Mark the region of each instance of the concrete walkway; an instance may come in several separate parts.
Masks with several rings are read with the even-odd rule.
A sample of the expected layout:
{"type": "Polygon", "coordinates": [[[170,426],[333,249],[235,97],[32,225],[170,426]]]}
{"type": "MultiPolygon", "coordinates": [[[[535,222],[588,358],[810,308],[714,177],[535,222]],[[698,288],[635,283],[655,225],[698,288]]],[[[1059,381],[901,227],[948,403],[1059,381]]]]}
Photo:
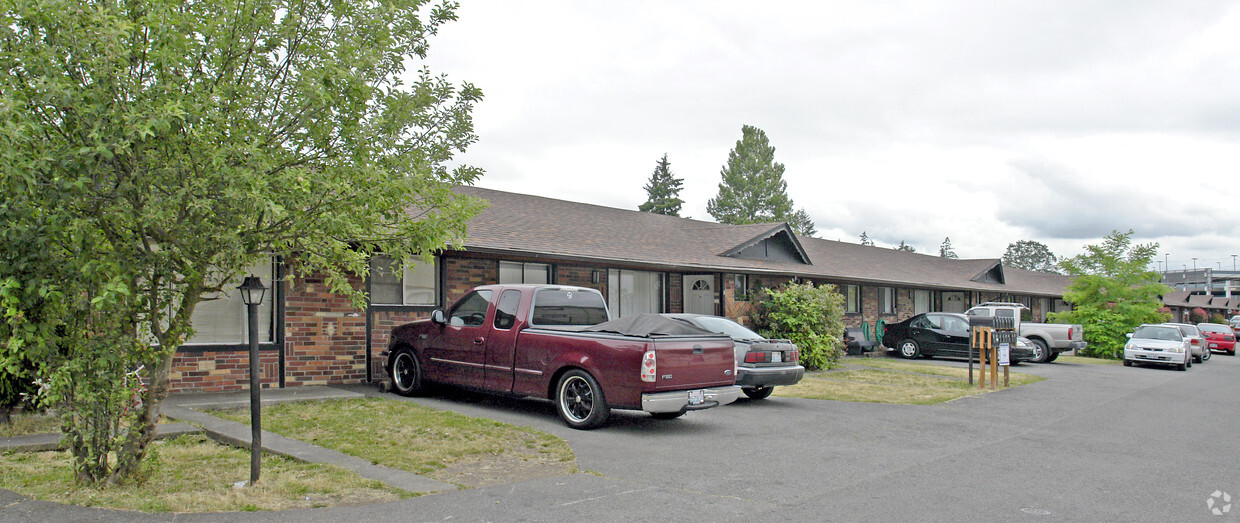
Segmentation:
{"type": "MultiPolygon", "coordinates": [[[[220,443],[250,449],[251,430],[248,425],[216,417],[204,411],[223,408],[245,408],[249,406],[249,391],[224,393],[171,394],[160,409],[166,417],[182,422],[165,424],[158,427],[160,438],[200,431],[220,443]]],[[[426,493],[455,490],[456,486],[401,470],[375,465],[366,460],[314,445],[277,435],[264,430],[261,439],[264,451],[308,462],[330,464],[351,470],[366,478],[381,481],[390,486],[415,493],[426,493]]],[[[263,405],[293,401],[307,401],[366,397],[362,392],[323,386],[310,386],[291,389],[266,389],[261,392],[261,401],[263,405]]],[[[8,450],[52,450],[58,447],[59,434],[45,434],[0,439],[0,452],[8,450]]]]}

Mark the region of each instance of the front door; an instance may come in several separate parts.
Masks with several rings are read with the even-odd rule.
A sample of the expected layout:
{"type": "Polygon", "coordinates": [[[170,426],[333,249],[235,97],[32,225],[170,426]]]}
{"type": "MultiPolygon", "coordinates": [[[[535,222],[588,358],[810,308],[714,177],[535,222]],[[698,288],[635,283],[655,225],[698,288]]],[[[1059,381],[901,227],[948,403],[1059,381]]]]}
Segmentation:
{"type": "Polygon", "coordinates": [[[683,279],[684,299],[684,313],[716,315],[714,285],[715,279],[713,275],[685,275],[683,279]]]}

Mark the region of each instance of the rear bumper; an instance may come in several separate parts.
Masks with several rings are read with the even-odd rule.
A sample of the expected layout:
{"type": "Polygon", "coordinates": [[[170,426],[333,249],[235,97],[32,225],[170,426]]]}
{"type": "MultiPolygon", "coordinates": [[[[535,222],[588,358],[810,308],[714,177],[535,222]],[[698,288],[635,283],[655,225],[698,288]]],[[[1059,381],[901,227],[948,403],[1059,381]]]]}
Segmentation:
{"type": "Polygon", "coordinates": [[[1087,341],[1074,341],[1068,343],[1066,348],[1063,350],[1082,350],[1087,348],[1087,341]]]}
{"type": "Polygon", "coordinates": [[[805,371],[803,366],[799,365],[791,365],[793,366],[773,367],[737,367],[736,385],[743,387],[757,387],[787,385],[793,385],[802,380],[805,371]]]}
{"type": "Polygon", "coordinates": [[[741,389],[738,385],[703,389],[703,403],[696,405],[689,405],[689,395],[690,391],[686,390],[642,394],[642,410],[651,413],[670,413],[691,410],[699,410],[732,403],[741,395],[741,389]]]}

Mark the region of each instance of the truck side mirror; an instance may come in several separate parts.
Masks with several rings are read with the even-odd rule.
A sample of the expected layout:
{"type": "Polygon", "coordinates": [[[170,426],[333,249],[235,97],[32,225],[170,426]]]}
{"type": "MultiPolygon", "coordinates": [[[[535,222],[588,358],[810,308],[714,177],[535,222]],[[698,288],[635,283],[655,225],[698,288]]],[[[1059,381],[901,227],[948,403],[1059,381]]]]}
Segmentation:
{"type": "Polygon", "coordinates": [[[430,319],[434,323],[440,325],[445,325],[446,321],[443,310],[436,309],[432,311],[430,319]]]}

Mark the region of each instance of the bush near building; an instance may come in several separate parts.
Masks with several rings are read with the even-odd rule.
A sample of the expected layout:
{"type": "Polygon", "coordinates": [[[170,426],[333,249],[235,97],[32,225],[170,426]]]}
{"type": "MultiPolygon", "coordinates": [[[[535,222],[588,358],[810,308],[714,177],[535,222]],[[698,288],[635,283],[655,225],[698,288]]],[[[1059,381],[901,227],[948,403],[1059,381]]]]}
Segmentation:
{"type": "Polygon", "coordinates": [[[800,283],[789,282],[779,288],[764,289],[765,297],[761,301],[754,319],[756,327],[766,337],[780,339],[788,339],[797,345],[800,351],[800,364],[811,370],[833,367],[843,354],[843,331],[844,297],[830,284],[815,286],[812,282],[800,283]]]}

